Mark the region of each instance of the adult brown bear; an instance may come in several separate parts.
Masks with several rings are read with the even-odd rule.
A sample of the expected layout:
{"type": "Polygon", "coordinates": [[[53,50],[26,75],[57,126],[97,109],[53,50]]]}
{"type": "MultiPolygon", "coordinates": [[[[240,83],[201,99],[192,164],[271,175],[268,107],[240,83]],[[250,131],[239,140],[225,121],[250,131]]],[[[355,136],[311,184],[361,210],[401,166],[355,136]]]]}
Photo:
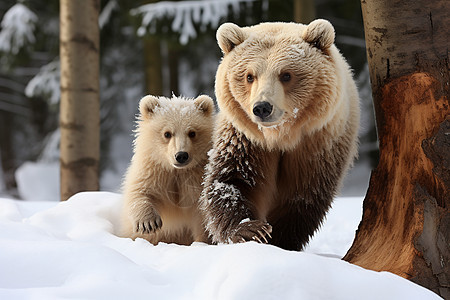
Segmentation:
{"type": "Polygon", "coordinates": [[[217,30],[217,39],[224,56],[216,75],[216,95],[220,111],[217,117],[213,145],[206,172],[201,200],[207,230],[215,243],[222,243],[250,241],[268,242],[288,250],[300,250],[319,227],[328,209],[357,153],[357,136],[359,125],[359,102],[357,90],[349,66],[334,44],[335,30],[327,20],[316,20],[308,25],[292,23],[265,23],[250,27],[241,28],[231,23],[224,24],[217,30]]]}

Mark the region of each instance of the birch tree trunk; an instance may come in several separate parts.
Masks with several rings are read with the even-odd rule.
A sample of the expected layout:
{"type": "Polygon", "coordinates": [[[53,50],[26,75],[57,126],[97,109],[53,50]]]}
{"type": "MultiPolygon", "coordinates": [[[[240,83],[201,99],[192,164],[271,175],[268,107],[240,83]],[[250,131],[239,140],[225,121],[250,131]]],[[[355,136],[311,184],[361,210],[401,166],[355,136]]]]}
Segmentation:
{"type": "Polygon", "coordinates": [[[450,0],[421,1],[411,0],[361,0],[370,73],[380,148],[380,163],[372,173],[368,191],[363,206],[363,217],[358,229],[354,243],[343,259],[369,269],[389,271],[409,279],[432,290],[446,299],[450,299],[450,249],[450,155],[449,78],[449,22],[450,0]]]}
{"type": "Polygon", "coordinates": [[[91,190],[99,190],[99,140],[100,130],[99,99],[99,32],[98,19],[100,4],[100,0],[60,0],[60,44],[61,80],[60,128],[61,132],[60,153],[61,181],[61,200],[65,200],[77,192],[91,190]]]}

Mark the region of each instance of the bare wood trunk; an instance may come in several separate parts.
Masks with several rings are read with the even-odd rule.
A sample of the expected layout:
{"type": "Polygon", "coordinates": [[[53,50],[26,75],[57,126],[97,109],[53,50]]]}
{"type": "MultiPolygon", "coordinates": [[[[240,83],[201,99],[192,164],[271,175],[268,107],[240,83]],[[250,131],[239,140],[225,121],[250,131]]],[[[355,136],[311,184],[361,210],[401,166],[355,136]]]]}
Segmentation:
{"type": "Polygon", "coordinates": [[[98,19],[100,0],[75,1],[71,0],[60,0],[60,43],[61,79],[60,128],[61,132],[60,153],[61,179],[61,200],[65,200],[77,192],[99,189],[99,137],[100,133],[99,94],[99,32],[98,19]]]}
{"type": "Polygon", "coordinates": [[[450,241],[450,174],[449,59],[449,20],[450,2],[446,0],[425,1],[403,0],[361,0],[369,65],[380,147],[380,162],[372,174],[368,191],[363,205],[363,218],[359,226],[354,243],[343,259],[367,268],[379,271],[386,270],[407,278],[432,290],[445,298],[450,299],[449,285],[450,241]]]}

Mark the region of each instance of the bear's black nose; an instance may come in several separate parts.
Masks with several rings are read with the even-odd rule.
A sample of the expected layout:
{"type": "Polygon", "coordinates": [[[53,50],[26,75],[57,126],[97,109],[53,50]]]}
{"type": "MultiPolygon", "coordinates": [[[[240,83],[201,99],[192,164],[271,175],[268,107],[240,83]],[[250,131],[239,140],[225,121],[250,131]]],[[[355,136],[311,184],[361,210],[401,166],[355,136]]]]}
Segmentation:
{"type": "Polygon", "coordinates": [[[189,158],[189,154],[186,152],[184,152],[180,151],[175,154],[175,158],[178,163],[182,164],[186,162],[189,158]]]}
{"type": "Polygon", "coordinates": [[[258,102],[254,104],[253,111],[254,115],[262,119],[263,119],[269,116],[272,112],[273,107],[269,102],[265,102],[258,102]]]}

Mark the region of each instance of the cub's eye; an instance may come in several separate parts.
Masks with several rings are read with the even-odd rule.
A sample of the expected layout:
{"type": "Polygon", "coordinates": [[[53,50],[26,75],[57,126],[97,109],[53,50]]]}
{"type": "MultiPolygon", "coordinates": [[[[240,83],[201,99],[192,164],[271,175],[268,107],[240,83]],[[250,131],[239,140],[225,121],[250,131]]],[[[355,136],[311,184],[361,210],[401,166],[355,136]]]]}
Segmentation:
{"type": "Polygon", "coordinates": [[[194,131],[190,131],[188,134],[188,135],[190,138],[194,138],[196,136],[196,132],[194,131]]]}
{"type": "Polygon", "coordinates": [[[168,139],[169,139],[173,136],[172,135],[171,133],[167,131],[167,132],[164,133],[164,137],[168,139]]]}
{"type": "Polygon", "coordinates": [[[252,74],[248,74],[247,77],[247,82],[249,83],[253,83],[254,81],[254,76],[252,74]]]}
{"type": "Polygon", "coordinates": [[[283,73],[280,76],[280,81],[285,83],[290,81],[291,79],[291,74],[287,72],[283,73]]]}

